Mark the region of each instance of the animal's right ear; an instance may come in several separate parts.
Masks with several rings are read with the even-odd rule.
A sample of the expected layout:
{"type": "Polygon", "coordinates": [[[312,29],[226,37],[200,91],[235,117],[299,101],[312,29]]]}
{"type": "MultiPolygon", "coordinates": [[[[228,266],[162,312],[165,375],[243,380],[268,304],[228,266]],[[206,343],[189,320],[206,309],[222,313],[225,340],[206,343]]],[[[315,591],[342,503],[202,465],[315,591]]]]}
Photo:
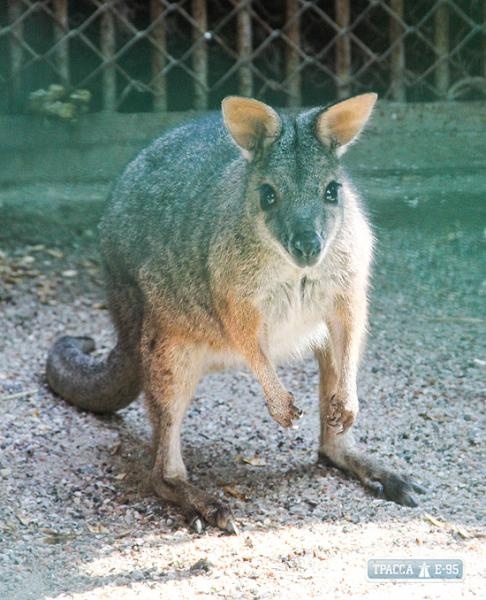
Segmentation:
{"type": "Polygon", "coordinates": [[[254,99],[231,96],[225,98],[222,102],[223,119],[227,129],[236,143],[240,147],[245,158],[251,160],[257,151],[273,143],[280,133],[282,124],[279,116],[274,109],[263,103],[254,99]]]}

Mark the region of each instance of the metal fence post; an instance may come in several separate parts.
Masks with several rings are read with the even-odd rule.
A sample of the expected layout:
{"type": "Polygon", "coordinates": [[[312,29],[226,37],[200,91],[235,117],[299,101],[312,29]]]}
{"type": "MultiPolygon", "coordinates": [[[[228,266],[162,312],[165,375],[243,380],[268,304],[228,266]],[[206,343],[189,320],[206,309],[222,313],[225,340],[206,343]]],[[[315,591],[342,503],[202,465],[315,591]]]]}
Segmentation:
{"type": "Polygon", "coordinates": [[[151,23],[154,23],[152,34],[154,44],[151,49],[151,63],[153,91],[154,89],[153,107],[154,111],[165,112],[168,108],[167,85],[166,77],[163,71],[166,65],[166,24],[160,0],[150,0],[150,15],[151,23]]]}
{"type": "Polygon", "coordinates": [[[116,50],[116,33],[114,17],[111,7],[111,2],[107,2],[104,7],[104,11],[101,17],[100,42],[100,47],[103,58],[102,85],[102,105],[104,110],[113,111],[116,109],[116,75],[114,59],[116,50]]]}
{"type": "Polygon", "coordinates": [[[23,22],[20,18],[22,14],[22,6],[21,0],[9,0],[8,9],[8,20],[10,27],[9,45],[10,57],[10,79],[11,81],[9,91],[9,108],[13,113],[20,103],[21,83],[21,77],[20,73],[22,68],[23,58],[23,51],[20,40],[23,40],[23,22]]]}
{"type": "Polygon", "coordinates": [[[251,0],[247,0],[242,3],[237,16],[237,47],[238,59],[240,63],[239,72],[239,92],[242,96],[251,97],[253,93],[253,78],[251,68],[252,38],[251,7],[251,0]]]}
{"type": "Polygon", "coordinates": [[[438,61],[435,73],[435,84],[439,97],[443,99],[446,98],[449,87],[450,79],[450,75],[448,59],[450,45],[449,42],[449,7],[446,2],[442,2],[438,7],[434,17],[434,46],[438,61]]]}
{"type": "Polygon", "coordinates": [[[349,32],[350,18],[350,5],[349,0],[335,0],[335,20],[339,30],[337,34],[336,45],[336,74],[337,96],[339,100],[348,97],[351,93],[351,44],[349,32]]]}
{"type": "Polygon", "coordinates": [[[194,108],[197,110],[207,110],[208,96],[207,90],[208,80],[207,41],[206,42],[207,26],[207,11],[206,0],[192,0],[191,5],[192,15],[198,26],[193,28],[193,43],[195,47],[193,54],[193,69],[195,74],[194,89],[194,108]]]}
{"type": "Polygon", "coordinates": [[[288,107],[297,107],[301,105],[301,74],[299,69],[300,61],[299,53],[300,43],[300,23],[299,0],[287,0],[286,9],[286,20],[288,24],[286,28],[286,36],[290,42],[286,47],[286,79],[288,83],[288,107]]]}
{"type": "Polygon", "coordinates": [[[67,0],[54,0],[53,7],[56,22],[54,28],[54,41],[56,45],[55,52],[55,59],[61,82],[64,86],[69,86],[70,82],[69,46],[67,36],[69,31],[68,14],[68,9],[67,0]]]}
{"type": "Polygon", "coordinates": [[[390,17],[389,31],[391,48],[390,69],[390,91],[392,99],[396,101],[402,102],[406,101],[405,80],[405,55],[404,32],[403,22],[404,20],[404,0],[390,0],[390,7],[393,13],[390,17]]]}
{"type": "Polygon", "coordinates": [[[483,0],[482,13],[483,30],[482,33],[482,49],[481,58],[482,76],[486,79],[486,0],[483,0]]]}

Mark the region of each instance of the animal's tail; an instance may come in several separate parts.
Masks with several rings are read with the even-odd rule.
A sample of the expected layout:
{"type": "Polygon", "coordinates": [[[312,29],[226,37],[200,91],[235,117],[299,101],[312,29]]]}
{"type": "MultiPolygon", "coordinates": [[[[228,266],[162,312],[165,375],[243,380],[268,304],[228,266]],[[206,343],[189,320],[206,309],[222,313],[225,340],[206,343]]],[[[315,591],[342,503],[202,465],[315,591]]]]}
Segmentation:
{"type": "Polygon", "coordinates": [[[97,359],[89,354],[95,349],[95,342],[90,337],[72,337],[66,336],[58,339],[51,348],[48,355],[46,367],[46,373],[48,382],[53,391],[75,406],[85,410],[97,413],[111,413],[127,406],[137,397],[141,389],[138,360],[117,346],[113,349],[105,359],[97,359]]]}

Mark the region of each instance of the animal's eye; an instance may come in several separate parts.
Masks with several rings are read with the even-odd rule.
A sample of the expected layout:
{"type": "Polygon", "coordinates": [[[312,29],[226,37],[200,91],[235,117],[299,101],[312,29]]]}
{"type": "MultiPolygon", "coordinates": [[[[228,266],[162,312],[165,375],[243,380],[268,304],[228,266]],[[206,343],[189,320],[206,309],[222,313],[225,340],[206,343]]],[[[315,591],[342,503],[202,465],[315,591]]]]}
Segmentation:
{"type": "Polygon", "coordinates": [[[324,197],[325,202],[333,204],[337,203],[338,199],[338,191],[341,186],[341,184],[333,180],[327,185],[325,192],[324,197]]]}
{"type": "Polygon", "coordinates": [[[260,203],[262,210],[266,211],[272,208],[276,204],[277,200],[277,194],[274,188],[269,184],[262,184],[259,189],[260,195],[260,203]]]}

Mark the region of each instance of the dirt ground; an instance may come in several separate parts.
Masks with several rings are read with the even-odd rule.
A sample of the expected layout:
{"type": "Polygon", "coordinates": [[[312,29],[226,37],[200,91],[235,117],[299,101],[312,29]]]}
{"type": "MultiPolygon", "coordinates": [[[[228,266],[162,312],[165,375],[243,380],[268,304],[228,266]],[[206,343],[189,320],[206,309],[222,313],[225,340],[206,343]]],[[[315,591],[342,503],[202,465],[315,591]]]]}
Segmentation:
{"type": "Polygon", "coordinates": [[[356,433],[361,445],[429,488],[418,508],[404,508],[370,495],[352,478],[316,463],[318,425],[316,370],[312,360],[281,369],[282,378],[306,412],[298,431],[284,431],[268,416],[259,387],[246,371],[210,376],[201,383],[186,421],[183,436],[185,461],[195,483],[228,500],[241,532],[231,537],[211,528],[199,535],[188,530],[177,511],[154,498],[147,484],[150,434],[141,399],[114,417],[102,418],[77,411],[52,394],[45,385],[44,366],[47,349],[60,333],[94,335],[102,353],[114,342],[104,301],[96,242],[96,224],[105,190],[104,186],[31,186],[1,191],[0,266],[0,410],[0,598],[8,600],[47,599],[60,600],[194,598],[370,598],[484,598],[486,553],[485,403],[486,391],[486,301],[484,180],[477,175],[444,175],[426,178],[398,176],[362,181],[378,239],[372,292],[370,334],[359,381],[361,411],[356,433]],[[462,558],[465,576],[459,581],[421,582],[368,581],[367,560],[385,558],[462,558]]]}

